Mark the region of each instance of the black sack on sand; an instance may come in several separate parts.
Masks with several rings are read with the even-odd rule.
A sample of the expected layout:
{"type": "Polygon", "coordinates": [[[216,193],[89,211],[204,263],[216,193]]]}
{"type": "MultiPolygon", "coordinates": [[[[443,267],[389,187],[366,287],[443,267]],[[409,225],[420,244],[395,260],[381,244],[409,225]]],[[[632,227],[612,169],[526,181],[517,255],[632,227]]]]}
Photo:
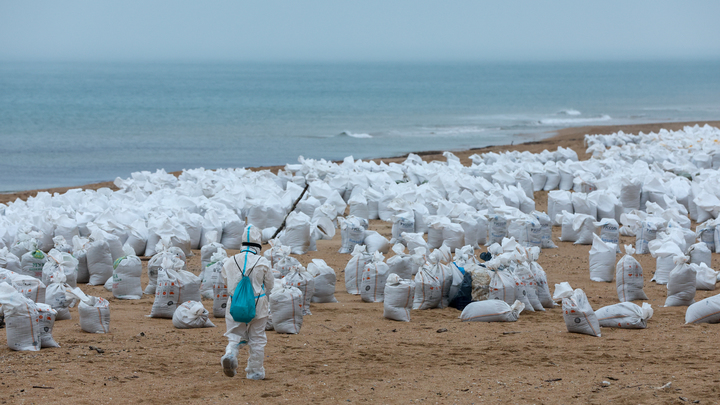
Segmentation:
{"type": "Polygon", "coordinates": [[[472,301],[472,276],[470,272],[465,272],[462,283],[458,292],[451,300],[448,305],[461,311],[472,301]]]}

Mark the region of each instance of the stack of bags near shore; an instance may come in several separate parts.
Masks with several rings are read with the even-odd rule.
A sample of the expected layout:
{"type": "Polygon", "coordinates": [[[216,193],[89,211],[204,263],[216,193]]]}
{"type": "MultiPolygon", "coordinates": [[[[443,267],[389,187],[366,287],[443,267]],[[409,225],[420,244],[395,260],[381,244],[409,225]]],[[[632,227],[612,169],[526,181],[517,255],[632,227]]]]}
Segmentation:
{"type": "Polygon", "coordinates": [[[547,283],[547,277],[543,269],[536,261],[541,250],[537,246],[525,248],[512,238],[506,238],[499,244],[492,245],[487,249],[493,255],[492,259],[484,263],[483,269],[476,268],[471,269],[473,289],[472,300],[464,309],[460,317],[462,321],[481,321],[485,322],[504,321],[515,321],[520,313],[525,312],[545,311],[545,308],[551,308],[555,305],[551,298],[547,283]]]}
{"type": "Polygon", "coordinates": [[[513,238],[504,238],[501,244],[493,244],[489,249],[495,256],[483,265],[474,255],[474,247],[469,244],[457,249],[453,259],[449,247],[445,244],[427,254],[424,248],[416,248],[414,254],[405,254],[405,247],[398,243],[393,248],[394,256],[384,262],[384,257],[380,252],[368,253],[363,245],[357,245],[345,270],[345,286],[348,293],[358,295],[366,302],[383,302],[385,318],[410,322],[411,310],[422,310],[452,306],[462,311],[461,320],[466,321],[515,321],[521,311],[543,311],[554,306],[548,287],[546,274],[537,262],[540,251],[540,247],[525,248],[513,238]],[[486,317],[487,313],[495,316],[486,317]]]}

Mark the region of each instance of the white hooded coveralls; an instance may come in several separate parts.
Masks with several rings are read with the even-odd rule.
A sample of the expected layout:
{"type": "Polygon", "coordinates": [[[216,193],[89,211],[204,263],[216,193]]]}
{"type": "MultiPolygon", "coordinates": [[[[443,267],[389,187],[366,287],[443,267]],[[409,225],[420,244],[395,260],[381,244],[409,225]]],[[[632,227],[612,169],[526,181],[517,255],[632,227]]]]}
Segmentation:
{"type": "Polygon", "coordinates": [[[262,379],[266,376],[263,365],[264,355],[264,348],[267,342],[265,330],[268,314],[269,301],[268,296],[274,285],[274,278],[268,260],[256,253],[259,249],[244,246],[240,253],[226,260],[221,273],[228,287],[229,298],[226,308],[226,331],[225,335],[229,341],[225,354],[233,351],[236,355],[238,348],[247,343],[249,353],[247,365],[245,370],[247,378],[262,379]],[[255,318],[249,323],[240,323],[235,321],[229,312],[233,295],[243,274],[249,274],[257,301],[255,318]]]}

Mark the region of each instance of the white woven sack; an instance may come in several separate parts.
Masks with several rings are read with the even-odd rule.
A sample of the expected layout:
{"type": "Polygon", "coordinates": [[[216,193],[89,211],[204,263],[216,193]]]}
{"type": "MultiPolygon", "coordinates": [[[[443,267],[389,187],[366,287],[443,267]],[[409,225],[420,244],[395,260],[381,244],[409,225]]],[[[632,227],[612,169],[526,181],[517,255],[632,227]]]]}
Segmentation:
{"type": "Polygon", "coordinates": [[[553,308],[555,305],[550,292],[546,274],[544,270],[538,263],[534,261],[530,263],[530,267],[535,277],[536,283],[536,292],[538,299],[544,308],[553,308]]]}
{"type": "Polygon", "coordinates": [[[619,243],[620,241],[619,225],[615,219],[605,218],[598,222],[594,222],[594,226],[597,228],[600,238],[603,242],[615,244],[617,248],[617,252],[620,253],[619,243]]]}
{"type": "Polygon", "coordinates": [[[711,267],[712,253],[705,243],[700,242],[695,244],[691,245],[688,250],[688,254],[690,257],[690,264],[699,264],[704,263],[707,267],[711,267]]]}
{"type": "Polygon", "coordinates": [[[496,214],[488,217],[488,231],[486,243],[486,246],[492,245],[494,243],[501,243],[503,238],[507,237],[508,233],[508,222],[507,218],[501,215],[496,214]]]}
{"type": "Polygon", "coordinates": [[[414,252],[416,248],[422,248],[429,251],[428,243],[424,239],[422,233],[404,233],[401,235],[409,252],[414,252]]]}
{"type": "Polygon", "coordinates": [[[486,268],[475,264],[465,265],[465,271],[471,273],[472,281],[472,290],[471,297],[473,301],[481,301],[489,299],[490,290],[491,274],[486,268]]]}
{"type": "Polygon", "coordinates": [[[391,217],[392,225],[391,234],[394,241],[402,242],[401,234],[404,232],[410,233],[414,233],[415,229],[414,212],[413,211],[409,212],[400,212],[396,214],[391,217]]]}
{"type": "MultiPolygon", "coordinates": [[[[280,273],[282,277],[286,276],[293,267],[301,265],[298,259],[291,256],[283,256],[277,261],[274,266],[274,270],[276,270],[280,273]]],[[[290,247],[286,246],[283,246],[288,255],[290,254],[290,247]]]]}
{"type": "Polygon", "coordinates": [[[480,249],[480,241],[482,238],[482,244],[484,244],[486,240],[487,229],[487,225],[483,226],[482,232],[477,219],[467,213],[463,213],[457,220],[463,229],[464,237],[464,246],[470,245],[475,249],[480,249]]]}
{"type": "Polygon", "coordinates": [[[366,222],[360,218],[351,215],[346,218],[337,218],[340,225],[341,235],[341,247],[338,253],[350,253],[354,250],[355,246],[363,244],[365,236],[365,230],[367,229],[366,222]]]}
{"type": "Polygon", "coordinates": [[[201,251],[201,268],[205,268],[211,261],[213,255],[220,249],[226,248],[218,241],[219,237],[218,236],[217,231],[210,231],[208,236],[207,234],[208,243],[202,246],[201,251]]]}
{"type": "Polygon", "coordinates": [[[169,247],[167,240],[161,240],[155,249],[158,253],[151,257],[147,265],[148,283],[143,293],[150,295],[155,293],[159,268],[161,267],[165,258],[176,259],[172,261],[172,269],[177,270],[186,268],[186,257],[183,251],[176,247],[169,247]]]}
{"type": "Polygon", "coordinates": [[[572,194],[573,210],[575,214],[583,214],[591,216],[593,219],[593,221],[597,220],[597,206],[596,202],[589,198],[587,194],[582,192],[576,192],[572,194]]]}
{"type": "Polygon", "coordinates": [[[646,254],[650,252],[648,245],[650,241],[656,240],[658,229],[658,225],[656,222],[646,221],[642,221],[639,228],[636,232],[636,254],[646,254]]]}
{"type": "Polygon", "coordinates": [[[412,280],[406,279],[402,279],[395,273],[389,275],[385,286],[383,306],[384,309],[383,316],[388,319],[406,322],[410,322],[410,314],[413,304],[415,284],[412,280]]]}
{"type": "Polygon", "coordinates": [[[379,252],[374,252],[372,260],[367,262],[362,273],[362,278],[360,286],[360,291],[361,299],[365,302],[383,302],[384,296],[384,290],[389,268],[386,263],[383,262],[384,258],[379,252]]]}
{"type": "Polygon", "coordinates": [[[540,233],[541,237],[541,241],[540,248],[557,248],[552,239],[552,228],[553,224],[550,216],[546,213],[537,211],[533,211],[531,214],[535,217],[541,228],[540,233]]]}
{"type": "Polygon", "coordinates": [[[575,215],[567,211],[564,211],[556,216],[555,222],[560,224],[561,228],[561,235],[559,240],[566,242],[575,242],[578,237],[578,232],[573,228],[574,219],[575,215]]]}
{"type": "Polygon", "coordinates": [[[47,285],[50,283],[48,277],[57,271],[63,272],[65,276],[65,282],[72,288],[77,287],[77,274],[78,260],[70,254],[66,252],[62,252],[56,249],[51,249],[47,255],[47,260],[43,267],[42,281],[47,285]]]}
{"type": "Polygon", "coordinates": [[[200,292],[200,278],[194,274],[186,270],[178,270],[178,281],[180,284],[180,288],[178,300],[178,305],[183,302],[188,301],[196,301],[200,302],[202,298],[200,292]]]}
{"type": "Polygon", "coordinates": [[[593,243],[589,253],[590,278],[592,281],[603,282],[612,282],[615,268],[616,248],[615,244],[603,242],[598,235],[593,234],[593,243]]]}
{"type": "Polygon", "coordinates": [[[522,311],[535,312],[535,309],[530,301],[530,294],[529,290],[532,288],[534,291],[534,287],[527,286],[526,284],[515,275],[515,270],[517,266],[517,263],[513,262],[507,269],[514,281],[515,285],[515,295],[516,299],[522,302],[525,306],[522,311]]]}
{"type": "Polygon", "coordinates": [[[697,302],[688,307],[685,316],[685,324],[709,323],[713,324],[716,323],[720,323],[720,294],[718,295],[712,296],[697,302]]]}
{"type": "Polygon", "coordinates": [[[586,334],[601,337],[600,326],[596,316],[586,297],[585,293],[580,288],[573,291],[567,291],[559,295],[562,300],[562,306],[564,319],[569,332],[574,333],[586,334]]]}
{"type": "Polygon", "coordinates": [[[411,279],[413,275],[412,255],[404,254],[405,246],[399,243],[394,245],[392,249],[395,255],[387,259],[386,263],[387,263],[389,269],[387,274],[397,274],[402,279],[411,279]]]}
{"type": "Polygon", "coordinates": [[[171,318],[179,303],[186,301],[200,301],[201,297],[199,289],[200,279],[193,274],[184,270],[173,271],[171,259],[166,258],[163,262],[163,267],[158,270],[158,279],[156,292],[150,316],[161,318],[171,318]]]}
{"type": "Polygon", "coordinates": [[[525,305],[517,299],[512,306],[501,300],[488,300],[484,301],[471,302],[464,308],[459,318],[464,322],[516,322],[525,305]]]}
{"type": "Polygon", "coordinates": [[[515,281],[516,281],[515,277],[507,270],[498,269],[490,272],[492,273],[489,289],[488,300],[499,300],[503,301],[509,305],[519,299],[516,292],[517,288],[515,281]]]}
{"type": "Polygon", "coordinates": [[[644,278],[642,266],[632,255],[636,251],[631,245],[625,245],[626,254],[616,263],[616,288],[620,302],[625,302],[637,300],[647,300],[648,298],[644,291],[644,278]]]}
{"type": "Polygon", "coordinates": [[[151,310],[150,317],[165,318],[172,318],[174,312],[177,307],[177,300],[179,293],[177,279],[177,272],[173,270],[160,268],[157,272],[157,286],[155,290],[155,298],[151,310]]]}
{"type": "Polygon", "coordinates": [[[391,244],[389,240],[384,237],[376,231],[366,230],[364,239],[363,243],[367,248],[367,253],[381,252],[379,253],[387,254],[391,248],[391,244]]]}
{"type": "Polygon", "coordinates": [[[314,293],[315,285],[313,276],[302,266],[294,266],[283,279],[283,282],[287,285],[293,286],[302,292],[303,296],[302,310],[304,315],[312,315],[310,308],[310,304],[314,293]]]}
{"type": "Polygon", "coordinates": [[[525,288],[527,298],[535,311],[545,311],[545,310],[537,295],[537,282],[533,273],[530,268],[529,264],[525,263],[521,263],[514,269],[514,274],[525,288]]]}
{"type": "Polygon", "coordinates": [[[443,225],[442,232],[443,244],[449,247],[451,252],[454,252],[455,250],[465,246],[465,234],[462,225],[455,223],[451,223],[443,225]]]}
{"type": "Polygon", "coordinates": [[[224,281],[220,280],[213,285],[213,316],[216,318],[224,318],[225,316],[228,299],[229,294],[228,293],[227,285],[225,285],[224,281]]]}
{"type": "Polygon", "coordinates": [[[334,296],[336,283],[337,279],[335,270],[328,266],[324,260],[320,259],[313,259],[307,266],[308,273],[314,278],[314,292],[311,299],[311,303],[336,303],[337,301],[334,296]]]}
{"type": "Polygon", "coordinates": [[[424,264],[418,271],[414,278],[415,290],[413,301],[413,309],[430,309],[438,307],[441,303],[442,297],[442,291],[441,284],[435,273],[431,269],[429,264],[424,264]]]}
{"type": "Polygon", "coordinates": [[[228,249],[241,249],[242,235],[245,228],[245,223],[233,213],[225,219],[223,226],[223,230],[220,244],[228,249]]]}
{"type": "Polygon", "coordinates": [[[345,285],[347,293],[355,295],[360,294],[360,286],[362,279],[362,273],[365,267],[365,264],[370,260],[372,256],[366,252],[366,247],[363,245],[356,245],[352,253],[351,254],[352,256],[345,268],[345,285]]]}
{"type": "Polygon", "coordinates": [[[437,250],[432,253],[428,259],[430,265],[429,269],[434,273],[440,283],[440,289],[442,294],[442,298],[438,306],[440,308],[444,308],[448,307],[450,299],[450,292],[452,288],[454,277],[453,272],[451,267],[440,262],[440,255],[435,252],[439,252],[437,250]]]}
{"type": "Polygon", "coordinates": [[[201,302],[193,301],[186,301],[178,306],[172,318],[173,327],[180,329],[215,327],[215,326],[209,319],[209,313],[205,308],[201,302]]]}
{"type": "Polygon", "coordinates": [[[38,327],[40,331],[40,340],[42,348],[50,348],[61,347],[54,339],[52,334],[57,313],[50,305],[39,303],[36,305],[38,312],[38,316],[39,322],[38,327]]]}
{"type": "Polygon", "coordinates": [[[88,284],[93,285],[103,285],[113,275],[113,261],[112,256],[108,242],[104,238],[92,241],[88,246],[86,255],[87,259],[87,265],[89,276],[88,284]]]}
{"type": "Polygon", "coordinates": [[[300,212],[291,212],[287,217],[285,222],[286,226],[278,237],[281,243],[285,246],[289,246],[293,254],[301,255],[311,250],[311,242],[312,226],[310,217],[300,212]]]}
{"type": "Polygon", "coordinates": [[[555,161],[548,161],[544,167],[547,178],[545,184],[543,188],[544,191],[549,191],[557,189],[561,180],[561,177],[558,170],[555,161]]]}
{"type": "Polygon", "coordinates": [[[7,247],[2,247],[0,250],[0,267],[20,274],[22,270],[21,265],[20,258],[10,252],[7,247]]]}
{"type": "Polygon", "coordinates": [[[56,312],[55,320],[68,320],[72,318],[69,309],[75,305],[76,301],[71,299],[67,299],[66,292],[71,286],[61,282],[53,282],[47,286],[45,296],[45,304],[50,305],[56,312]]]}
{"type": "Polygon", "coordinates": [[[647,328],[647,320],[651,318],[653,314],[653,310],[649,303],[643,303],[641,307],[631,302],[624,302],[603,307],[594,312],[601,327],[609,327],[627,329],[643,329],[647,328]]]}
{"type": "Polygon", "coordinates": [[[45,301],[46,285],[36,278],[2,269],[0,269],[0,282],[5,281],[12,286],[25,297],[36,303],[44,303],[45,301]]]}
{"type": "Polygon", "coordinates": [[[556,220],[557,216],[562,214],[563,210],[573,215],[572,195],[569,191],[555,190],[548,193],[548,210],[547,208],[548,216],[554,221],[553,225],[559,226],[562,223],[556,220]]]}
{"type": "Polygon", "coordinates": [[[653,248],[650,252],[656,258],[656,269],[653,278],[650,280],[662,285],[669,283],[668,282],[669,274],[676,266],[674,262],[675,257],[682,256],[683,254],[682,250],[673,242],[660,243],[660,241],[655,241],[651,244],[653,248]]]}
{"type": "Polygon", "coordinates": [[[295,334],[299,333],[303,323],[302,306],[303,300],[301,291],[294,287],[279,283],[273,289],[270,295],[269,308],[272,315],[272,324],[275,331],[281,333],[295,334]]]}
{"type": "Polygon", "coordinates": [[[76,299],[80,301],[78,308],[80,328],[84,331],[90,333],[110,333],[110,315],[109,302],[103,298],[86,295],[79,287],[71,290],[67,290],[68,299],[76,299]]]}
{"type": "Polygon", "coordinates": [[[81,238],[78,236],[73,237],[73,256],[78,260],[77,275],[77,283],[88,283],[89,279],[89,273],[87,265],[87,253],[86,246],[89,242],[89,240],[85,238],[81,238]]]}
{"type": "Polygon", "coordinates": [[[113,296],[119,299],[141,299],[143,294],[141,285],[142,263],[139,257],[134,254],[134,250],[127,245],[125,247],[127,255],[116,260],[113,266],[112,288],[113,296]]]}
{"type": "Polygon", "coordinates": [[[715,242],[715,232],[716,226],[714,221],[708,221],[702,224],[701,224],[696,227],[696,233],[697,237],[701,243],[705,243],[708,248],[711,252],[715,252],[716,247],[715,242]]]}
{"type": "Polygon", "coordinates": [[[704,262],[700,264],[690,264],[691,267],[696,270],[696,290],[715,290],[715,288],[719,272],[716,271],[708,267],[704,262]]]}
{"type": "Polygon", "coordinates": [[[684,256],[676,256],[674,260],[676,267],[670,273],[668,277],[667,290],[667,298],[665,303],[665,307],[676,306],[688,306],[694,303],[694,299],[696,292],[696,270],[686,264],[690,257],[684,256]]]}
{"type": "Polygon", "coordinates": [[[576,237],[574,244],[592,244],[595,233],[595,228],[594,224],[595,220],[592,216],[584,214],[575,214],[573,220],[572,226],[575,233],[576,237]]]}
{"type": "Polygon", "coordinates": [[[7,345],[11,350],[24,351],[39,351],[41,347],[39,320],[39,315],[36,304],[19,293],[9,284],[5,282],[0,282],[0,304],[2,304],[7,340],[7,345]]]}
{"type": "Polygon", "coordinates": [[[227,258],[224,248],[217,251],[213,256],[213,260],[205,267],[200,276],[201,282],[200,288],[201,296],[204,298],[213,298],[213,290],[215,285],[223,283],[221,273],[224,262],[227,258]]]}
{"type": "Polygon", "coordinates": [[[356,193],[348,200],[349,210],[350,215],[360,218],[369,219],[369,213],[368,200],[360,193],[356,193]]]}
{"type": "Polygon", "coordinates": [[[21,257],[21,273],[30,276],[40,279],[42,279],[42,270],[47,260],[46,254],[40,250],[36,250],[32,251],[25,252],[21,257]]]}
{"type": "Polygon", "coordinates": [[[144,219],[138,219],[131,224],[128,228],[128,238],[125,242],[125,244],[131,247],[135,253],[135,255],[140,256],[144,254],[146,249],[148,231],[144,219]]]}

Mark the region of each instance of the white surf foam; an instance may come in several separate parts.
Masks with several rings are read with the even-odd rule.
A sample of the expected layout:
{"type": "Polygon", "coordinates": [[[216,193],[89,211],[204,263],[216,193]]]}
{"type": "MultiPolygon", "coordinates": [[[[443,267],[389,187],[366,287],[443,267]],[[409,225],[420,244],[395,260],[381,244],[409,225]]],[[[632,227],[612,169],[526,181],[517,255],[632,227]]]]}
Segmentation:
{"type": "Polygon", "coordinates": [[[544,125],[569,125],[586,123],[604,121],[608,121],[613,118],[608,115],[602,115],[602,116],[582,118],[548,118],[539,120],[539,124],[544,125]]]}
{"type": "Polygon", "coordinates": [[[573,109],[565,109],[560,111],[556,114],[565,115],[576,116],[581,115],[581,112],[577,110],[573,109]]]}
{"type": "Polygon", "coordinates": [[[346,136],[354,138],[361,139],[373,138],[373,136],[369,134],[365,133],[353,133],[348,131],[344,131],[338,135],[342,136],[346,136]]]}
{"type": "Polygon", "coordinates": [[[426,130],[429,135],[452,136],[484,132],[487,128],[476,126],[452,126],[448,127],[423,127],[422,130],[424,133],[426,130]]]}

